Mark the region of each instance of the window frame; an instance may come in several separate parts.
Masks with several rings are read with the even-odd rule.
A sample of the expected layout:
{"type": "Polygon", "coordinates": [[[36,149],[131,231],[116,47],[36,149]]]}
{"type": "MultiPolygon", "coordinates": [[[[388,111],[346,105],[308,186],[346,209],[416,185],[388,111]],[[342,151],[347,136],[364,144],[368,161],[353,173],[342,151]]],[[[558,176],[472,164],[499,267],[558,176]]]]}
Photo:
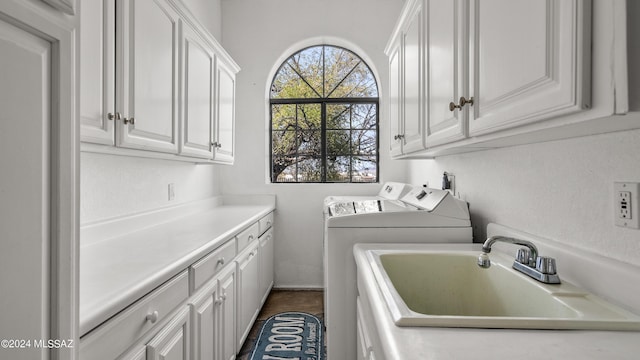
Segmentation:
{"type": "MultiPolygon", "coordinates": [[[[380,110],[379,97],[342,97],[332,98],[328,97],[300,98],[272,98],[270,94],[269,99],[269,179],[271,184],[374,184],[380,182],[380,110]],[[327,181],[327,155],[328,150],[327,141],[327,131],[332,129],[327,129],[327,119],[326,106],[329,104],[341,104],[349,106],[363,104],[370,104],[374,106],[376,111],[375,118],[375,162],[376,166],[375,175],[375,181],[353,181],[352,168],[352,161],[350,161],[350,175],[348,181],[327,181]],[[274,177],[274,172],[273,133],[278,130],[273,130],[273,109],[274,105],[298,105],[300,104],[319,104],[321,107],[321,123],[320,130],[321,134],[320,175],[320,181],[299,181],[295,178],[294,181],[277,181],[274,177]]],[[[345,50],[357,57],[360,61],[368,70],[375,81],[376,91],[379,95],[379,90],[377,78],[369,65],[356,53],[344,47],[334,45],[322,44],[318,44],[305,47],[295,52],[284,60],[275,73],[271,81],[270,87],[271,89],[275,80],[282,69],[292,57],[310,48],[319,47],[331,47],[345,50]]],[[[362,156],[357,154],[346,154],[342,156],[348,156],[351,160],[355,157],[362,156]]],[[[355,130],[351,126],[347,129],[339,129],[342,130],[355,130]]]]}

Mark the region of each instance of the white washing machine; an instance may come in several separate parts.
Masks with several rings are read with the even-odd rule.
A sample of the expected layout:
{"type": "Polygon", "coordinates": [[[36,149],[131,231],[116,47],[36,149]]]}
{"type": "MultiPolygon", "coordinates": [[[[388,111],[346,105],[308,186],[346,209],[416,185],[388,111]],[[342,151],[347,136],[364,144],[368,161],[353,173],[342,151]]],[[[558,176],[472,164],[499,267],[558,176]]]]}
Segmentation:
{"type": "Polygon", "coordinates": [[[325,220],[329,214],[328,211],[330,205],[336,203],[342,203],[365,200],[398,200],[412,190],[412,186],[404,183],[390,182],[386,182],[379,191],[377,195],[341,196],[329,196],[325,198],[324,203],[325,220]]]}
{"type": "Polygon", "coordinates": [[[392,189],[403,189],[395,200],[384,197],[386,183],[378,196],[364,197],[328,197],[325,201],[324,256],[324,283],[325,297],[324,310],[327,346],[327,358],[331,360],[347,360],[356,359],[356,299],[357,295],[356,266],[352,250],[355,243],[472,243],[472,231],[467,203],[452,196],[448,191],[395,184],[392,189]]]}

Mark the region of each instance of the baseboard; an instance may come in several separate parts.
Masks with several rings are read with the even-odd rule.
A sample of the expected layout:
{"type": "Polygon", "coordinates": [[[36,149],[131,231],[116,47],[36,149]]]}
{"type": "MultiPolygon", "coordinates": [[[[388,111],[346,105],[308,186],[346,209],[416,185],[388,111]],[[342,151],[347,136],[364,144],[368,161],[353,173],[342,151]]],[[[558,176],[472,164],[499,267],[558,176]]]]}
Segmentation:
{"type": "Polygon", "coordinates": [[[290,291],[324,291],[324,287],[312,286],[288,286],[284,285],[286,286],[275,286],[271,289],[273,290],[290,291]]]}

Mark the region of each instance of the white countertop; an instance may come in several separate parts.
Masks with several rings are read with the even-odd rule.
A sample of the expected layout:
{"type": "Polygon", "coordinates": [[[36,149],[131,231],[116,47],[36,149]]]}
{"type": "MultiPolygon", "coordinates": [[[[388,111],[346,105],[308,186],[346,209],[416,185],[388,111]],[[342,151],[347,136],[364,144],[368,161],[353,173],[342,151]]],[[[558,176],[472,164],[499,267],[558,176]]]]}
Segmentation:
{"type": "MultiPolygon", "coordinates": [[[[638,359],[640,355],[640,332],[612,331],[536,330],[492,329],[420,327],[400,327],[396,326],[380,292],[373,274],[370,270],[361,271],[360,269],[369,265],[364,250],[375,249],[402,249],[403,244],[359,244],[355,253],[359,274],[364,283],[364,294],[368,299],[373,315],[372,321],[377,328],[385,358],[391,360],[419,359],[423,360],[500,359],[589,359],[597,360],[606,359],[638,359]]],[[[479,250],[479,244],[456,245],[459,250],[479,250]]],[[[429,244],[419,246],[434,246],[429,244]]]]}
{"type": "Polygon", "coordinates": [[[264,205],[234,204],[222,204],[206,211],[191,214],[112,238],[82,244],[80,252],[80,334],[86,333],[186,268],[200,258],[224,243],[242,230],[273,210],[276,201],[264,205]]]}

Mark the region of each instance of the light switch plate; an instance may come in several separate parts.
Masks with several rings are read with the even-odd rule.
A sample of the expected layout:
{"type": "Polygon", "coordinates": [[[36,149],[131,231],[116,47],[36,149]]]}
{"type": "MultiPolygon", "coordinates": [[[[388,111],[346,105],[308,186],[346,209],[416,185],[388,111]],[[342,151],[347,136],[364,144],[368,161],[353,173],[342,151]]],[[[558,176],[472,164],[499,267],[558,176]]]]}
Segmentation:
{"type": "Polygon", "coordinates": [[[614,182],[614,214],[615,224],[618,226],[628,228],[640,229],[640,219],[639,204],[640,200],[639,196],[640,190],[640,183],[626,182],[614,182]]]}

